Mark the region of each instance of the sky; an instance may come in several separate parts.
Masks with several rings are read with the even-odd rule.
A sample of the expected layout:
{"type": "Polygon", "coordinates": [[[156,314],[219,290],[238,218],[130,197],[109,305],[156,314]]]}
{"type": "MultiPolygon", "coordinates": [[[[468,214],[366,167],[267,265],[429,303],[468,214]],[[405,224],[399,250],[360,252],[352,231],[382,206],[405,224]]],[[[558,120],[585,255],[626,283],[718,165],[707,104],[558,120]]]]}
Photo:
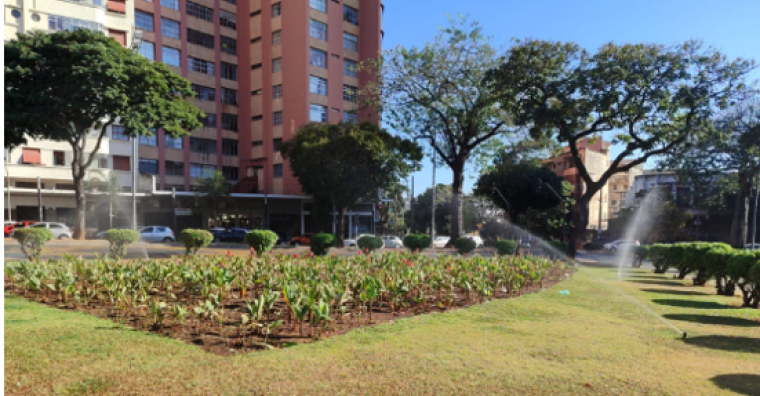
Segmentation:
{"type": "MultiPolygon", "coordinates": [[[[633,1],[587,0],[404,0],[384,0],[383,28],[385,35],[382,45],[386,49],[401,45],[407,47],[422,46],[438,34],[439,28],[447,25],[447,15],[463,14],[480,23],[486,35],[492,36],[496,45],[508,46],[511,38],[529,38],[559,41],[573,41],[592,52],[607,42],[676,44],[692,39],[699,39],[719,49],[731,58],[740,57],[754,59],[760,63],[760,1],[756,0],[639,0],[633,1]]],[[[432,186],[432,163],[426,158],[422,170],[414,174],[415,196],[432,186]]],[[[436,183],[451,184],[452,172],[445,167],[436,169],[436,183]]],[[[465,174],[465,192],[471,192],[476,177],[472,170],[465,174]]],[[[611,156],[618,154],[622,150],[613,146],[611,156]]],[[[755,71],[752,78],[760,80],[760,72],[755,71]]]]}

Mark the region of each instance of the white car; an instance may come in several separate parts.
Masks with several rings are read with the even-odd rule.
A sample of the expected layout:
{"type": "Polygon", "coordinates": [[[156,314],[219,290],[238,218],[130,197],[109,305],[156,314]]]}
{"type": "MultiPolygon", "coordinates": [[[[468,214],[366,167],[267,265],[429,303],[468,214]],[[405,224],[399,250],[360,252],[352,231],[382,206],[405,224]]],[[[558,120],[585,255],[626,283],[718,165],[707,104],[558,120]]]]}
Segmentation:
{"type": "Polygon", "coordinates": [[[480,236],[465,236],[471,238],[476,244],[476,248],[480,248],[484,246],[484,242],[480,236]]]}
{"type": "MultiPolygon", "coordinates": [[[[40,222],[29,226],[29,228],[46,228],[50,230],[53,234],[55,239],[72,239],[72,232],[69,227],[62,223],[52,222],[40,222]]],[[[13,235],[13,233],[10,234],[13,235]]]]}
{"type": "Polygon", "coordinates": [[[434,248],[444,248],[448,243],[451,237],[447,236],[437,236],[433,242],[432,244],[434,248]]]}
{"type": "Polygon", "coordinates": [[[163,242],[167,243],[176,241],[175,236],[173,232],[169,227],[157,226],[150,226],[144,228],[140,230],[140,240],[147,242],[163,242]]]}
{"type": "Polygon", "coordinates": [[[613,252],[623,248],[623,247],[630,246],[640,246],[639,241],[633,240],[617,240],[610,243],[604,244],[604,249],[609,251],[613,251],[613,252]]]}
{"type": "Polygon", "coordinates": [[[372,237],[375,235],[369,234],[362,234],[358,235],[353,238],[344,240],[344,247],[357,247],[358,245],[358,240],[362,237],[366,236],[370,236],[372,237]]]}
{"type": "Polygon", "coordinates": [[[398,237],[394,236],[382,236],[382,238],[384,242],[386,248],[403,248],[403,244],[402,240],[398,237]]]}

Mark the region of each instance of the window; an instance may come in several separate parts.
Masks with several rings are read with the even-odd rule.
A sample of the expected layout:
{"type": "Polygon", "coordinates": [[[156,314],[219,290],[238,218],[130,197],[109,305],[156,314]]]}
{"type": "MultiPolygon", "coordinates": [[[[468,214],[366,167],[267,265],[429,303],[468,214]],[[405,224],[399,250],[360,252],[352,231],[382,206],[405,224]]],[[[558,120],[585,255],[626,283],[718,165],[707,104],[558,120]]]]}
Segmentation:
{"type": "Polygon", "coordinates": [[[344,21],[345,21],[354,25],[358,25],[358,10],[354,8],[344,5],[344,10],[343,17],[344,21]]]}
{"type": "Polygon", "coordinates": [[[275,18],[280,16],[281,14],[281,3],[275,3],[277,4],[273,4],[271,8],[272,14],[272,18],[275,18]]]}
{"type": "Polygon", "coordinates": [[[311,8],[322,12],[326,12],[326,0],[309,0],[309,4],[311,8]]]}
{"type": "Polygon", "coordinates": [[[231,4],[236,5],[236,0],[222,0],[225,1],[231,4]]]}
{"type": "MultiPolygon", "coordinates": [[[[16,182],[15,183],[15,187],[20,188],[36,189],[37,187],[37,183],[35,182],[26,182],[18,181],[16,182]]],[[[29,226],[35,228],[40,227],[44,227],[44,225],[33,225],[29,226]]],[[[44,184],[42,182],[41,184],[41,188],[44,188],[44,184]]],[[[17,223],[21,225],[19,227],[20,229],[22,225],[23,227],[23,223],[17,223]]]]}
{"type": "Polygon", "coordinates": [[[281,125],[283,122],[283,113],[280,111],[273,113],[273,125],[281,125]]]}
{"type": "Polygon", "coordinates": [[[215,114],[206,114],[206,116],[200,118],[201,124],[202,122],[203,127],[207,127],[214,128],[216,127],[215,114]]]}
{"type": "Polygon", "coordinates": [[[179,161],[165,161],[165,171],[167,176],[184,176],[184,163],[179,161]]]}
{"type": "Polygon", "coordinates": [[[189,70],[203,74],[214,75],[214,63],[209,61],[191,57],[188,58],[189,66],[189,70]]]}
{"type": "Polygon", "coordinates": [[[612,200],[612,206],[616,206],[617,204],[617,200],[612,200]]]}
{"type": "Polygon", "coordinates": [[[224,62],[222,62],[221,65],[221,77],[228,80],[237,81],[237,65],[224,62]]]}
{"type": "Polygon", "coordinates": [[[118,42],[123,46],[126,46],[126,32],[117,30],[109,29],[108,32],[108,36],[112,38],[118,42]]]}
{"type": "Polygon", "coordinates": [[[262,89],[256,89],[258,90],[251,91],[251,95],[254,96],[262,95],[263,91],[262,89]]]}
{"type": "Polygon", "coordinates": [[[275,153],[280,151],[281,150],[282,142],[283,142],[282,138],[276,138],[274,139],[273,140],[273,150],[275,153]]]}
{"type": "Polygon", "coordinates": [[[128,134],[125,133],[125,129],[124,126],[118,125],[112,125],[111,138],[112,139],[114,140],[129,141],[130,138],[128,134]]]}
{"type": "Polygon", "coordinates": [[[238,141],[233,139],[222,139],[222,154],[228,156],[238,156],[238,141]]]}
{"type": "Polygon", "coordinates": [[[98,159],[98,168],[99,168],[103,169],[108,168],[108,158],[105,156],[100,156],[98,159]]]}
{"type": "Polygon", "coordinates": [[[222,87],[222,103],[237,106],[237,90],[222,87]]]}
{"type": "Polygon", "coordinates": [[[281,70],[281,58],[277,58],[272,60],[272,67],[273,73],[282,71],[281,70]]]}
{"type": "Polygon", "coordinates": [[[315,122],[327,122],[327,107],[325,106],[314,104],[310,104],[310,121],[315,122]]]}
{"type": "Polygon", "coordinates": [[[230,38],[225,36],[221,36],[220,41],[221,51],[231,55],[236,55],[237,44],[235,39],[230,38]]]}
{"type": "Polygon", "coordinates": [[[140,45],[140,49],[139,51],[141,55],[150,60],[155,60],[155,47],[154,43],[147,41],[143,41],[140,45]]]}
{"type": "Polygon", "coordinates": [[[95,22],[88,21],[54,15],[48,15],[48,29],[54,31],[72,31],[76,29],[84,29],[96,31],[105,30],[105,27],[95,22]]]}
{"type": "Polygon", "coordinates": [[[65,153],[62,151],[54,151],[53,153],[54,165],[59,166],[64,166],[65,164],[65,153]]]}
{"type": "Polygon", "coordinates": [[[161,17],[161,31],[162,35],[168,37],[176,39],[180,39],[180,25],[178,21],[176,21],[161,17]]]}
{"type": "Polygon", "coordinates": [[[274,86],[273,87],[273,99],[277,99],[282,98],[282,93],[283,93],[282,89],[282,85],[276,85],[274,86]]]}
{"type": "Polygon", "coordinates": [[[191,164],[190,173],[190,178],[212,178],[216,170],[215,166],[211,165],[195,164],[191,164]]]}
{"type": "Polygon", "coordinates": [[[238,116],[234,114],[222,113],[222,129],[238,132],[238,116]]]}
{"type": "Polygon", "coordinates": [[[345,32],[343,34],[343,42],[344,48],[353,51],[358,52],[358,37],[355,35],[345,32]]]}
{"type": "Polygon", "coordinates": [[[165,138],[166,148],[177,149],[182,149],[183,147],[183,139],[182,137],[178,137],[174,138],[167,134],[166,133],[165,138]]]}
{"type": "MultiPolygon", "coordinates": [[[[126,13],[126,0],[107,0],[107,10],[111,12],[122,14],[126,13]]],[[[94,2],[96,5],[100,5],[102,3],[98,0],[94,2]]]]}
{"type": "Polygon", "coordinates": [[[316,94],[320,95],[327,96],[327,80],[323,78],[316,76],[310,76],[310,92],[316,94]]]}
{"type": "Polygon", "coordinates": [[[113,158],[113,170],[127,171],[131,171],[131,166],[130,157],[126,156],[119,156],[115,155],[111,158],[113,158]]]}
{"type": "Polygon", "coordinates": [[[216,140],[191,137],[190,140],[190,148],[191,152],[199,153],[212,154],[216,154],[216,140]]]}
{"type": "Polygon", "coordinates": [[[274,164],[273,167],[273,177],[276,178],[282,178],[283,176],[283,165],[281,164],[274,164]]]}
{"type": "Polygon", "coordinates": [[[357,88],[349,85],[344,85],[343,88],[343,99],[348,102],[355,103],[358,101],[358,95],[357,88]]]}
{"type": "Polygon", "coordinates": [[[178,0],[161,0],[161,6],[175,10],[177,10],[179,9],[178,4],[178,0]]]}
{"type": "Polygon", "coordinates": [[[150,136],[139,136],[139,145],[146,146],[157,146],[157,138],[155,132],[154,133],[154,134],[150,136]]]}
{"type": "Polygon", "coordinates": [[[263,141],[252,141],[252,147],[258,147],[263,145],[263,141]]]}
{"type": "Polygon", "coordinates": [[[172,66],[180,67],[181,63],[180,59],[181,55],[180,50],[170,47],[162,46],[162,61],[166,64],[172,66]]]}
{"type": "Polygon", "coordinates": [[[280,31],[276,31],[272,33],[272,44],[273,46],[277,46],[281,45],[281,33],[280,31]]]}
{"type": "Polygon", "coordinates": [[[310,20],[310,36],[327,42],[327,25],[321,22],[314,20],[310,20]]]}
{"type": "Polygon", "coordinates": [[[202,46],[210,49],[214,49],[214,36],[209,34],[204,33],[196,30],[191,29],[187,29],[187,41],[190,43],[202,46]]]}
{"type": "Polygon", "coordinates": [[[618,187],[618,185],[613,185],[613,190],[616,191],[617,191],[618,187]]]}
{"type": "Polygon", "coordinates": [[[236,30],[236,17],[234,14],[221,10],[219,12],[219,21],[220,25],[229,28],[233,30],[236,30]]]}
{"type": "Polygon", "coordinates": [[[357,77],[357,62],[351,60],[345,59],[344,60],[344,75],[351,77],[357,77]]]}
{"type": "Polygon", "coordinates": [[[196,93],[196,99],[208,101],[215,101],[215,92],[214,88],[199,85],[195,84],[191,84],[191,89],[196,93]]]}
{"type": "Polygon", "coordinates": [[[237,181],[239,178],[239,168],[235,167],[222,167],[222,172],[226,180],[231,181],[237,181]]]}
{"type": "Polygon", "coordinates": [[[310,63],[311,65],[323,68],[327,68],[327,57],[326,52],[315,48],[310,48],[310,63]]]}
{"type": "Polygon", "coordinates": [[[213,21],[213,9],[188,1],[186,7],[186,13],[191,16],[208,21],[213,21]]]}
{"type": "Polygon", "coordinates": [[[158,161],[154,159],[146,159],[140,158],[138,164],[140,173],[152,175],[158,175],[158,161]]]}
{"type": "Polygon", "coordinates": [[[343,121],[348,123],[352,123],[354,124],[358,123],[358,115],[356,112],[352,111],[344,111],[343,117],[343,121]]]}

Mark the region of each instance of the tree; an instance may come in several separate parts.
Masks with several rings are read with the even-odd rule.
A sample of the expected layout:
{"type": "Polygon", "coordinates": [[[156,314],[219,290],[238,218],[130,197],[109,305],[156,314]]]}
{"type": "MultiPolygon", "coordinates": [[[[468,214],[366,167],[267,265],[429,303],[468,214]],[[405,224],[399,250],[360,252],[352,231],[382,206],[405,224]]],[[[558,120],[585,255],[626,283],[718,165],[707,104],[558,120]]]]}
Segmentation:
{"type": "MultiPolygon", "coordinates": [[[[452,189],[451,185],[438,184],[436,187],[436,195],[435,210],[436,217],[435,222],[437,235],[451,235],[453,232],[453,217],[455,210],[452,189]]],[[[414,199],[414,221],[416,229],[411,233],[420,232],[424,233],[429,231],[431,225],[433,202],[433,190],[431,186],[414,199]]],[[[475,231],[480,220],[475,198],[470,195],[465,195],[461,198],[462,210],[462,217],[463,231],[468,232],[475,231]]],[[[411,219],[411,212],[406,215],[411,219]]]]}
{"type": "Polygon", "coordinates": [[[476,23],[468,23],[465,18],[458,22],[452,20],[449,27],[442,30],[435,40],[421,48],[398,47],[387,51],[379,61],[364,62],[360,68],[374,77],[367,86],[362,97],[382,114],[390,127],[417,140],[424,141],[438,155],[438,161],[447,165],[453,171],[452,197],[453,210],[450,245],[461,236],[463,227],[462,200],[465,167],[477,154],[485,151],[500,141],[496,138],[507,134],[510,115],[508,106],[497,102],[496,90],[482,83],[487,72],[498,65],[499,55],[482,33],[482,28],[476,23]]]}
{"type": "Polygon", "coordinates": [[[407,189],[405,185],[397,181],[383,191],[384,197],[393,201],[387,202],[383,202],[378,205],[380,224],[385,233],[399,233],[406,228],[405,223],[405,193],[407,189]]]}
{"type": "Polygon", "coordinates": [[[747,73],[754,68],[754,62],[739,59],[731,61],[715,49],[705,47],[697,41],[671,47],[652,44],[607,44],[591,55],[574,43],[565,43],[527,40],[515,43],[502,63],[489,77],[490,85],[500,90],[506,107],[512,108],[515,125],[529,127],[533,137],[554,136],[560,143],[567,144],[585,188],[573,210],[573,230],[567,254],[574,257],[577,247],[588,224],[589,202],[613,174],[627,171],[654,156],[666,154],[694,135],[703,132],[717,109],[729,106],[736,93],[744,88],[743,82],[747,73]],[[581,157],[578,141],[612,131],[612,144],[621,146],[622,150],[596,179],[592,178],[581,157]]]}
{"type": "Polygon", "coordinates": [[[48,34],[38,31],[28,34],[19,34],[17,39],[5,43],[5,122],[6,146],[24,143],[24,137],[38,138],[69,142],[73,152],[71,167],[76,201],[76,218],[75,225],[77,237],[83,239],[85,229],[85,199],[84,180],[86,172],[97,156],[102,140],[110,126],[118,121],[134,136],[152,134],[151,128],[163,128],[167,134],[176,137],[200,126],[199,117],[203,114],[185,99],[195,96],[187,80],[175,74],[162,62],[152,62],[122,46],[102,33],[84,29],[48,34]]]}
{"type": "Polygon", "coordinates": [[[217,227],[221,224],[220,212],[231,206],[230,185],[222,173],[218,170],[210,177],[196,180],[197,192],[195,203],[196,207],[204,209],[211,212],[213,216],[214,226],[217,227]]]}
{"type": "Polygon", "coordinates": [[[378,189],[386,189],[419,167],[418,163],[422,158],[422,152],[415,143],[392,135],[372,123],[363,123],[359,125],[344,123],[331,125],[318,123],[313,123],[301,127],[297,134],[282,146],[283,157],[289,160],[293,173],[298,179],[304,191],[313,196],[314,201],[320,205],[327,203],[334,208],[338,216],[338,246],[342,246],[344,221],[347,210],[361,199],[370,199],[377,194],[378,189]]]}
{"type": "Polygon", "coordinates": [[[100,172],[95,172],[99,177],[92,177],[84,181],[84,187],[85,191],[93,193],[98,193],[101,201],[108,204],[109,229],[113,229],[113,218],[117,216],[114,212],[114,206],[119,204],[118,203],[119,194],[123,191],[115,173],[109,172],[107,176],[100,172]]]}
{"type": "Polygon", "coordinates": [[[701,185],[709,184],[712,190],[721,185],[720,180],[725,179],[728,173],[735,173],[738,186],[734,199],[731,232],[731,245],[736,248],[743,248],[747,240],[747,234],[752,185],[760,170],[760,108],[756,100],[745,100],[735,107],[719,115],[704,133],[689,140],[678,150],[672,152],[664,162],[664,166],[673,167],[680,170],[680,178],[688,183],[695,182],[701,185]]]}
{"type": "MultiPolygon", "coordinates": [[[[568,219],[570,213],[575,201],[572,197],[574,190],[574,186],[566,181],[562,181],[560,190],[556,190],[563,198],[556,206],[545,209],[541,209],[535,206],[528,207],[524,212],[519,214],[516,219],[517,223],[533,234],[546,238],[555,238],[565,240],[567,230],[572,227],[572,223],[568,219]]],[[[543,190],[548,188],[544,186],[543,190]]]]}

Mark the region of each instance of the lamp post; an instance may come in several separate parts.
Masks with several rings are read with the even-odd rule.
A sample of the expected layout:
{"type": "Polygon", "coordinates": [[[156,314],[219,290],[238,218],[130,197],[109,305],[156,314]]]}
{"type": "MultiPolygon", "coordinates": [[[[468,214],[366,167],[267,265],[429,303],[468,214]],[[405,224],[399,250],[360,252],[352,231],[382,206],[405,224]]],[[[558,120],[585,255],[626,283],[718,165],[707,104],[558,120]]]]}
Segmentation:
{"type": "Polygon", "coordinates": [[[12,223],[11,208],[11,196],[10,192],[11,184],[9,172],[9,170],[6,163],[6,169],[5,167],[6,172],[7,182],[7,196],[8,194],[7,203],[8,207],[7,212],[7,220],[12,223]]]}

